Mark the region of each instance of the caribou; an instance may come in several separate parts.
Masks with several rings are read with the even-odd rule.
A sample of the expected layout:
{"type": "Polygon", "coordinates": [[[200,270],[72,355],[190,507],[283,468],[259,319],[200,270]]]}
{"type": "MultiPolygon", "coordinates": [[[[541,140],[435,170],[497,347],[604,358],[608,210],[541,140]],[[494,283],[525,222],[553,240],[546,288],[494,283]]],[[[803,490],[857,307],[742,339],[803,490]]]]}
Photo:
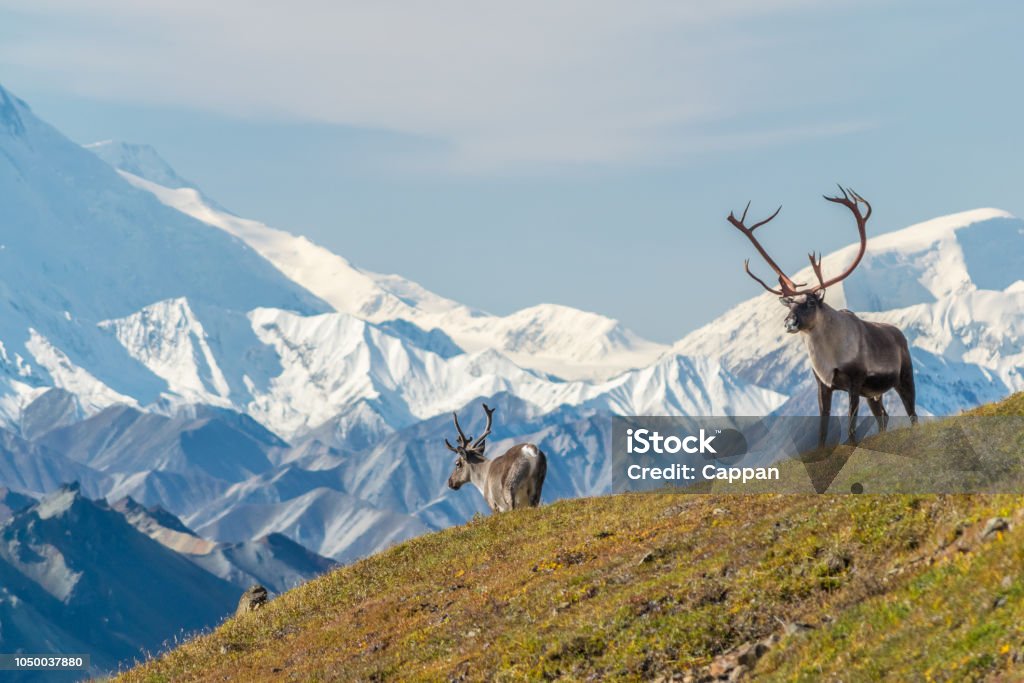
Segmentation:
{"type": "Polygon", "coordinates": [[[485,457],[486,439],[491,433],[492,421],[495,410],[483,403],[483,408],[486,415],[486,425],[482,434],[478,438],[467,437],[460,426],[457,413],[453,412],[454,425],[457,431],[458,446],[454,446],[445,438],[446,447],[457,455],[453,470],[448,480],[448,486],[455,491],[470,481],[480,491],[492,512],[503,512],[524,507],[535,507],[539,505],[546,472],[546,456],[536,445],[529,443],[515,445],[497,458],[489,459],[485,457]]]}
{"type": "Polygon", "coordinates": [[[917,424],[914,375],[907,339],[899,329],[889,324],[865,321],[846,309],[836,310],[824,302],[826,289],[848,278],[861,262],[867,246],[866,225],[872,211],[870,203],[851,189],[839,186],[841,196],[823,196],[826,200],[844,206],[852,212],[858,228],[859,248],[851,264],[837,276],[826,280],[822,272],[821,254],[807,254],[818,284],[796,283],[777,265],[754,235],[754,231],[774,219],[781,210],[781,206],[770,216],[748,227],[745,222],[750,201],[738,219],[731,211],[727,220],[747,237],[778,278],[779,288],[773,288],[751,272],[748,259],[743,263],[746,273],[768,291],[777,296],[789,312],[784,322],[786,333],[802,335],[817,384],[820,417],[819,430],[819,448],[823,447],[827,437],[833,391],[846,391],[850,397],[848,435],[850,443],[856,443],[856,422],[861,397],[865,397],[882,433],[887,430],[888,416],[882,396],[891,389],[895,390],[913,424],[917,424]]]}

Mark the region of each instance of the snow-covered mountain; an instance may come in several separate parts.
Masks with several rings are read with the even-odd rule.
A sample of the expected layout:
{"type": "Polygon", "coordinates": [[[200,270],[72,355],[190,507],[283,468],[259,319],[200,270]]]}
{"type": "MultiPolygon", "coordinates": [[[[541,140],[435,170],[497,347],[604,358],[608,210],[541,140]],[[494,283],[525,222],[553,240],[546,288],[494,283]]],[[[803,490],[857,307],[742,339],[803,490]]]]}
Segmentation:
{"type": "Polygon", "coordinates": [[[146,163],[138,163],[138,154],[110,154],[113,142],[91,147],[117,168],[135,186],[148,191],[165,204],[242,239],[289,277],[340,311],[371,322],[406,320],[425,330],[441,329],[462,348],[471,352],[494,348],[522,366],[569,379],[607,378],[623,370],[645,366],[666,350],[662,345],[646,341],[611,318],[563,306],[547,304],[530,307],[504,317],[486,314],[425,290],[422,286],[395,275],[382,275],[358,269],[347,260],[306,239],[252,220],[240,218],[214,205],[199,190],[180,181],[167,164],[151,153],[145,153],[146,163]]]}
{"type": "Polygon", "coordinates": [[[49,386],[61,386],[75,395],[85,413],[116,403],[152,404],[166,388],[160,379],[128,355],[118,339],[98,323],[128,316],[156,302],[183,297],[192,305],[230,319],[262,305],[309,313],[331,310],[328,305],[286,277],[242,241],[168,207],[147,192],[136,189],[92,153],[75,144],[33,115],[27,105],[0,87],[0,195],[3,199],[0,232],[0,420],[15,423],[23,407],[49,386]]]}

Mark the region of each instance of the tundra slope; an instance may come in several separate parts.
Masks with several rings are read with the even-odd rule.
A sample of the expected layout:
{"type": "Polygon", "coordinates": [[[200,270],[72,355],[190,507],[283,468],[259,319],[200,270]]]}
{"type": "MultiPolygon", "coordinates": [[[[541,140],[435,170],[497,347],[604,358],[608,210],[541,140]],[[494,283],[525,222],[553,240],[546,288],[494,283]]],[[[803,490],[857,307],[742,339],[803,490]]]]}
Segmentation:
{"type": "MultiPolygon", "coordinates": [[[[753,495],[718,497],[659,494],[631,494],[568,501],[486,518],[419,538],[343,568],[272,601],[260,615],[241,617],[119,677],[121,681],[212,680],[228,674],[251,680],[274,680],[282,670],[304,679],[515,680],[649,680],[689,671],[699,674],[736,647],[775,635],[782,637],[752,671],[766,680],[916,680],[929,675],[937,680],[1018,680],[1024,673],[1024,578],[1019,571],[1024,545],[1024,496],[891,495],[887,496],[753,495]],[[999,516],[1010,523],[1003,531],[983,534],[999,516]]],[[[1024,416],[1024,393],[977,414],[1024,416]]]]}

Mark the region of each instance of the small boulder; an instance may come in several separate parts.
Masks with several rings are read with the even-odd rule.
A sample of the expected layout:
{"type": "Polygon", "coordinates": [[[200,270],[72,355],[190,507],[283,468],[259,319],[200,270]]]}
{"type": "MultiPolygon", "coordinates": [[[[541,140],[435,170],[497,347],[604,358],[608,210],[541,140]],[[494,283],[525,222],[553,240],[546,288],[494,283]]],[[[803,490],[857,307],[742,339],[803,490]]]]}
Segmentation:
{"type": "Polygon", "coordinates": [[[263,586],[258,584],[254,584],[243,594],[238,604],[236,611],[236,616],[256,610],[260,608],[267,602],[268,596],[268,590],[263,586]]]}
{"type": "Polygon", "coordinates": [[[987,521],[981,535],[982,540],[988,540],[1000,532],[1008,531],[1010,525],[1008,519],[1004,517],[993,517],[987,521]]]}
{"type": "Polygon", "coordinates": [[[852,559],[848,553],[836,551],[829,553],[825,560],[825,570],[828,576],[836,576],[846,571],[852,565],[852,559]]]}

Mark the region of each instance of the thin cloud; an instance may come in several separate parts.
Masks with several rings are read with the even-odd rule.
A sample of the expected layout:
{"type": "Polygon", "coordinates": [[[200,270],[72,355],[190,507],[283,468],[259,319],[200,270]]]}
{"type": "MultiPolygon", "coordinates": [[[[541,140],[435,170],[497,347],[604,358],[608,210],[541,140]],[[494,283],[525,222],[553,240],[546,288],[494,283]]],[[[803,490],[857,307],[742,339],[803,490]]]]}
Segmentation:
{"type": "Polygon", "coordinates": [[[0,62],[31,68],[56,86],[86,96],[126,102],[195,107],[235,116],[314,121],[396,131],[442,141],[453,167],[482,168],[524,164],[580,163],[613,164],[661,161],[741,140],[746,144],[770,144],[782,138],[843,132],[850,124],[828,120],[793,128],[767,126],[739,136],[694,134],[701,124],[748,110],[751,99],[769,111],[797,107],[808,95],[803,85],[821,67],[796,61],[783,36],[768,38],[758,24],[799,8],[805,13],[822,11],[809,1],[687,3],[664,1],[624,4],[610,1],[487,3],[450,0],[438,2],[302,2],[273,4],[241,2],[137,2],[125,0],[43,0],[29,5],[0,0],[0,11],[17,12],[27,30],[0,46],[0,62]]]}

